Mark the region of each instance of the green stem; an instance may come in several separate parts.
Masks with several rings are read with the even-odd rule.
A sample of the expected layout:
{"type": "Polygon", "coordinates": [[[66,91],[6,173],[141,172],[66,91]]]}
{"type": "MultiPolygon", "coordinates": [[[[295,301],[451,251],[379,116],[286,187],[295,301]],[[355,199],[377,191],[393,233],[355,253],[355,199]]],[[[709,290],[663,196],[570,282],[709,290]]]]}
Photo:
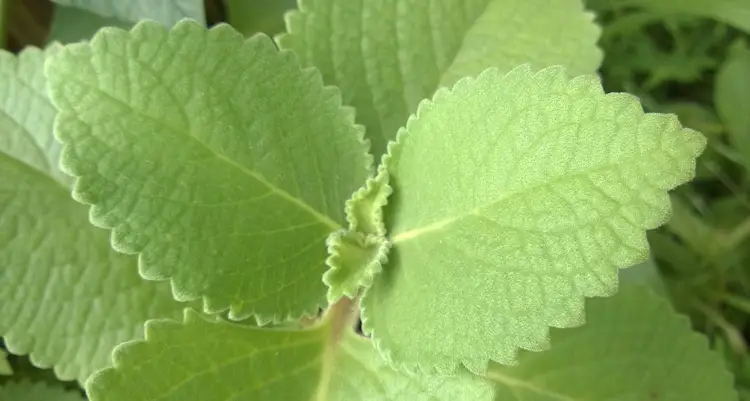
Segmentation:
{"type": "Polygon", "coordinates": [[[721,330],[730,345],[735,352],[742,355],[746,354],[748,349],[742,334],[738,329],[723,317],[720,313],[701,302],[695,301],[693,304],[695,308],[704,314],[708,320],[721,330]]]}

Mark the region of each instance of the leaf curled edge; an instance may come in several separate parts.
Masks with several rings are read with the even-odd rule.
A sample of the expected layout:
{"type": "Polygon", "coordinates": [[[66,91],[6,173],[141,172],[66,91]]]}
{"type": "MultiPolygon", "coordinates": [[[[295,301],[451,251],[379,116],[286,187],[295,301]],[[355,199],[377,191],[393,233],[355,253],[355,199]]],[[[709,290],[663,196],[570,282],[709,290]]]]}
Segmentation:
{"type": "Polygon", "coordinates": [[[365,289],[372,284],[374,276],[381,272],[383,264],[387,262],[387,255],[392,243],[386,238],[386,229],[383,217],[383,208],[392,192],[388,179],[387,171],[381,165],[376,176],[368,179],[365,185],[353,194],[346,204],[345,209],[350,228],[332,233],[327,240],[329,256],[325,262],[329,268],[323,275],[323,281],[328,287],[327,297],[330,304],[338,301],[342,296],[355,297],[361,287],[365,289]]]}

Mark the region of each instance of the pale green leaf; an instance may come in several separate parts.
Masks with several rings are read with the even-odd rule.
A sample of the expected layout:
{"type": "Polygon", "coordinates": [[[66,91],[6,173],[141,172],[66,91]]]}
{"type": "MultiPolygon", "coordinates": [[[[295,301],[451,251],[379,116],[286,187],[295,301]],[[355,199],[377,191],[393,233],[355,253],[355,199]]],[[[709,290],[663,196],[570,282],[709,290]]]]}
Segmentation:
{"type": "Polygon", "coordinates": [[[316,312],[325,302],[325,287],[320,278],[325,270],[326,236],[345,225],[344,202],[367,178],[372,162],[362,138],[362,129],[353,124],[353,110],[342,108],[338,90],[323,86],[319,73],[313,69],[300,69],[295,55],[287,51],[278,52],[269,37],[257,36],[247,40],[226,24],[207,30],[194,22],[184,20],[170,31],[153,22],[140,23],[130,32],[114,29],[103,29],[89,44],[71,45],[46,64],[53,98],[60,111],[55,132],[66,147],[62,160],[66,170],[78,178],[73,197],[92,206],[91,218],[95,225],[113,229],[112,244],[120,252],[140,254],[140,273],[150,280],[171,279],[175,298],[188,301],[203,296],[207,312],[230,310],[230,318],[241,319],[254,314],[259,321],[282,320],[316,312]]]}
{"type": "Polygon", "coordinates": [[[668,14],[680,13],[702,17],[708,17],[723,22],[750,33],[750,3],[746,0],[682,0],[678,1],[672,0],[585,0],[586,5],[597,11],[602,11],[615,8],[642,7],[650,10],[668,14]]]}
{"type": "Polygon", "coordinates": [[[518,366],[510,367],[493,364],[486,375],[495,385],[497,401],[632,401],[660,400],[701,401],[737,401],[737,395],[733,388],[733,380],[719,355],[709,349],[706,338],[692,331],[688,318],[675,314],[668,301],[642,288],[627,285],[614,297],[587,300],[586,325],[572,329],[553,329],[551,335],[551,349],[540,353],[521,352],[518,366]]]}
{"type": "Polygon", "coordinates": [[[381,271],[382,265],[386,262],[391,243],[384,238],[386,231],[382,215],[383,209],[391,192],[386,171],[380,168],[376,177],[368,179],[365,185],[352,195],[346,203],[345,210],[349,224],[348,230],[342,230],[331,234],[327,240],[329,256],[325,263],[331,268],[323,274],[323,282],[329,287],[328,294],[329,303],[333,303],[345,295],[351,298],[356,297],[361,286],[365,288],[370,286],[375,275],[381,271]]]}
{"type": "Polygon", "coordinates": [[[55,113],[46,94],[43,70],[45,56],[57,52],[55,45],[44,52],[30,47],[17,57],[5,52],[0,52],[0,178],[0,280],[0,332],[10,353],[30,354],[32,361],[40,367],[54,367],[59,378],[83,380],[93,371],[106,366],[112,348],[121,342],[142,337],[142,325],[149,318],[178,316],[184,306],[174,301],[167,283],[148,283],[138,276],[136,259],[111,250],[107,233],[90,225],[86,208],[70,198],[71,179],[58,170],[59,146],[52,136],[52,124],[55,113]]]}
{"type": "Polygon", "coordinates": [[[489,401],[494,400],[494,392],[490,382],[464,372],[454,376],[418,376],[396,371],[389,367],[375,350],[369,340],[351,335],[340,343],[341,350],[338,355],[330,383],[331,387],[329,401],[350,401],[354,400],[381,401],[489,401]]]}
{"type": "Polygon", "coordinates": [[[323,282],[329,287],[327,295],[329,304],[335,302],[344,296],[353,298],[357,296],[360,287],[368,288],[372,283],[375,275],[381,272],[383,264],[387,262],[387,255],[391,244],[384,237],[345,230],[341,230],[332,234],[328,238],[328,248],[329,256],[326,262],[330,269],[323,274],[323,282]]]}
{"type": "Polygon", "coordinates": [[[55,8],[52,24],[48,38],[48,42],[52,42],[71,43],[86,40],[90,40],[97,31],[103,27],[112,26],[128,29],[134,24],[111,17],[103,17],[86,10],[74,7],[58,5],[55,8]]]}
{"type": "Polygon", "coordinates": [[[33,382],[26,380],[20,381],[11,381],[0,385],[0,401],[85,401],[84,397],[80,393],[73,391],[64,389],[61,387],[53,386],[40,382],[33,382]]]}
{"type": "Polygon", "coordinates": [[[0,350],[0,375],[9,375],[13,374],[13,370],[7,359],[7,353],[4,351],[0,350]]]}
{"type": "Polygon", "coordinates": [[[524,62],[539,68],[562,63],[576,73],[593,73],[598,67],[603,56],[596,45],[600,32],[591,14],[583,11],[581,0],[451,0],[444,1],[358,0],[300,0],[299,10],[287,15],[287,28],[290,33],[277,38],[280,47],[296,50],[304,65],[313,65],[321,70],[326,83],[338,85],[342,90],[344,102],[356,106],[358,122],[366,126],[374,155],[378,158],[386,149],[386,143],[391,140],[424,98],[429,98],[440,85],[448,85],[465,76],[475,76],[488,67],[495,66],[506,72],[524,62]]]}
{"type": "Polygon", "coordinates": [[[115,351],[115,368],[97,373],[87,385],[88,394],[92,401],[150,401],[156,399],[164,401],[241,400],[268,401],[287,400],[338,401],[365,400],[371,401],[456,400],[457,395],[472,395],[468,400],[492,400],[492,390],[486,382],[464,375],[454,377],[422,378],[404,376],[387,367],[368,341],[357,337],[346,328],[344,333],[337,333],[335,320],[327,320],[315,327],[305,330],[261,329],[218,321],[210,321],[188,309],[183,323],[171,321],[152,321],[147,324],[145,341],[124,344],[115,351]]]}
{"type": "Polygon", "coordinates": [[[185,18],[189,18],[205,24],[206,20],[203,0],[160,0],[156,3],[152,0],[129,0],[125,1],[117,0],[53,0],[56,4],[75,7],[95,13],[105,17],[110,17],[125,21],[136,22],[143,20],[154,20],[166,26],[171,26],[185,18]]]}
{"type": "Polygon", "coordinates": [[[734,44],[730,49],[730,54],[721,66],[716,75],[714,99],[714,103],[719,116],[726,127],[731,144],[740,153],[744,166],[750,170],[750,49],[745,42],[741,41],[734,44]]]}
{"type": "Polygon", "coordinates": [[[493,68],[474,79],[461,80],[451,91],[440,89],[433,100],[424,102],[383,159],[394,191],[384,210],[392,247],[382,271],[363,297],[363,324],[387,359],[402,365],[452,372],[460,362],[474,372],[484,372],[488,359],[507,364],[515,362],[518,348],[540,351],[549,347],[548,327],[570,327],[584,323],[583,297],[606,296],[616,293],[618,269],[646,260],[648,250],[645,232],[666,222],[671,206],[666,192],[694,176],[695,160],[705,146],[705,138],[697,132],[682,128],[674,115],[644,114],[634,96],[616,93],[605,95],[596,76],[581,76],[570,80],[562,68],[552,67],[533,74],[529,67],[519,67],[506,75],[493,68]]]}

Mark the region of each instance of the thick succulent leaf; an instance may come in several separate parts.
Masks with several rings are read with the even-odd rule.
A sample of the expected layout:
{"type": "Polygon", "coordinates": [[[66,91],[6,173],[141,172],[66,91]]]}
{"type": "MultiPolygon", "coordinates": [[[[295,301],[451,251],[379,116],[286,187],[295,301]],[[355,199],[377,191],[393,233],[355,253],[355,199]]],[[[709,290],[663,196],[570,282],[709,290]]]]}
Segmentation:
{"type": "Polygon", "coordinates": [[[591,299],[587,301],[586,325],[572,329],[553,329],[551,335],[551,349],[540,353],[522,352],[519,357],[520,365],[513,367],[492,364],[486,378],[495,383],[496,401],[549,401],[558,400],[575,401],[670,400],[693,401],[737,401],[732,378],[719,355],[709,349],[706,337],[692,331],[688,318],[675,314],[668,301],[643,288],[625,286],[617,295],[607,298],[591,299]]]}
{"type": "Polygon", "coordinates": [[[131,28],[134,22],[124,21],[111,17],[104,17],[89,11],[75,7],[58,5],[55,8],[52,24],[48,38],[49,42],[71,43],[86,40],[90,40],[99,29],[109,26],[126,29],[131,28]]]}
{"type": "Polygon", "coordinates": [[[166,26],[171,26],[185,18],[189,18],[205,24],[205,14],[203,0],[160,0],[157,4],[152,0],[130,0],[126,1],[114,0],[52,0],[56,3],[65,6],[71,6],[90,11],[105,17],[110,17],[125,21],[136,22],[147,19],[156,21],[166,26]]]}
{"type": "Polygon", "coordinates": [[[183,322],[167,321],[153,321],[146,324],[146,340],[124,344],[114,352],[114,367],[94,375],[86,387],[91,401],[135,401],[159,399],[163,401],[222,400],[311,400],[328,401],[371,400],[375,401],[454,400],[456,394],[472,394],[471,400],[492,400],[492,388],[487,383],[467,375],[438,378],[418,378],[401,375],[386,366],[368,340],[358,338],[349,330],[336,334],[334,320],[328,320],[313,328],[304,330],[262,329],[205,318],[188,309],[183,322]]]}
{"type": "Polygon", "coordinates": [[[0,385],[0,401],[85,401],[84,397],[79,392],[63,389],[65,388],[50,385],[42,382],[33,382],[26,380],[20,381],[10,381],[0,385]]]}
{"type": "Polygon", "coordinates": [[[170,31],[153,22],[140,23],[130,32],[114,29],[103,29],[89,44],[70,45],[47,64],[53,101],[60,110],[56,125],[56,134],[64,144],[63,163],[65,170],[78,178],[73,197],[91,206],[92,223],[113,229],[112,244],[120,252],[140,254],[139,268],[143,277],[153,280],[171,279],[175,298],[188,301],[203,295],[207,312],[230,310],[230,318],[241,319],[254,314],[261,323],[314,313],[325,303],[325,287],[320,278],[325,270],[326,236],[345,225],[344,202],[367,178],[372,161],[362,137],[362,129],[353,124],[353,111],[341,107],[339,92],[323,85],[318,71],[300,68],[294,53],[277,51],[268,36],[257,36],[247,40],[226,24],[208,30],[186,19],[170,31]]]}
{"type": "Polygon", "coordinates": [[[86,208],[70,198],[71,178],[58,170],[59,146],[51,133],[55,111],[46,95],[43,71],[45,56],[55,53],[59,47],[52,46],[44,52],[30,47],[17,57],[5,52],[0,53],[0,178],[0,280],[0,333],[9,351],[18,354],[31,354],[32,361],[40,367],[53,367],[59,378],[83,380],[93,371],[106,366],[112,347],[124,341],[142,338],[142,325],[148,318],[177,317],[185,306],[174,301],[167,283],[148,283],[138,276],[136,258],[120,254],[111,249],[107,233],[90,225],[86,208]]]}
{"type": "Polygon", "coordinates": [[[679,13],[712,18],[727,23],[750,34],[750,2],[743,0],[683,0],[679,1],[669,0],[585,0],[586,5],[597,11],[602,11],[615,8],[642,7],[651,10],[668,14],[673,13],[679,13]]]}
{"type": "Polygon", "coordinates": [[[392,247],[385,266],[363,297],[363,324],[387,359],[409,367],[419,365],[428,370],[451,371],[460,363],[480,374],[490,359],[507,365],[515,362],[517,349],[540,350],[548,348],[548,327],[570,327],[584,323],[583,297],[606,296],[616,293],[618,269],[645,260],[649,251],[644,232],[665,223],[671,206],[666,192],[694,176],[695,160],[705,146],[705,138],[697,132],[682,128],[674,115],[644,114],[635,97],[624,94],[604,94],[596,76],[580,76],[570,80],[562,68],[554,67],[534,73],[527,67],[519,67],[506,75],[493,68],[474,79],[461,80],[451,91],[440,89],[433,100],[424,102],[391,147],[383,165],[388,171],[393,192],[384,211],[392,247]]]}
{"type": "Polygon", "coordinates": [[[7,353],[4,351],[0,350],[0,375],[11,375],[13,372],[13,370],[9,363],[7,359],[7,353]]]}
{"type": "Polygon", "coordinates": [[[287,15],[287,33],[278,38],[279,46],[297,51],[304,65],[314,65],[322,71],[326,83],[338,85],[342,90],[345,103],[356,106],[358,122],[366,126],[374,155],[378,157],[385,152],[387,142],[395,138],[396,133],[422,100],[431,96],[440,85],[451,85],[460,78],[470,75],[475,76],[488,67],[495,66],[506,72],[522,63],[531,63],[538,68],[561,64],[566,66],[576,73],[592,73],[598,68],[603,55],[596,46],[600,31],[592,20],[592,15],[584,11],[580,0],[437,0],[421,1],[381,0],[300,0],[299,10],[287,15]]]}

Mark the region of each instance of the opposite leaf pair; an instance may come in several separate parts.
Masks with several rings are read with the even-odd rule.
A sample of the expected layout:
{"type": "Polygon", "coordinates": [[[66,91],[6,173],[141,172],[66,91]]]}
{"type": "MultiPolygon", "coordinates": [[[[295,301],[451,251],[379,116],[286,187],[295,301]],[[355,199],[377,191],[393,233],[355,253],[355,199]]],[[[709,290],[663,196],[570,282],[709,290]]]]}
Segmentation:
{"type": "MultiPolygon", "coordinates": [[[[328,283],[330,301],[366,288],[362,303],[364,327],[391,364],[447,373],[463,364],[483,379],[462,372],[454,377],[409,377],[387,369],[366,341],[332,329],[331,317],[309,330],[285,331],[237,326],[187,311],[184,323],[153,321],[147,329],[147,341],[123,346],[116,352],[115,369],[98,374],[89,385],[91,399],[209,397],[275,399],[314,393],[319,400],[345,398],[357,388],[347,381],[372,381],[370,398],[393,399],[416,394],[473,394],[491,399],[529,392],[541,397],[607,397],[615,387],[600,386],[601,394],[574,388],[587,375],[613,373],[598,366],[576,378],[535,382],[547,366],[558,365],[583,347],[555,346],[540,354],[522,354],[520,368],[503,368],[489,361],[512,363],[519,347],[535,350],[549,347],[548,326],[569,327],[583,322],[583,296],[612,295],[617,287],[617,270],[646,255],[644,231],[664,222],[669,206],[665,191],[690,178],[704,142],[700,135],[682,128],[673,117],[644,114],[632,96],[603,93],[595,77],[568,78],[562,68],[515,68],[509,75],[491,68],[474,79],[464,79],[423,103],[390,146],[376,176],[343,207],[343,203],[372,173],[372,160],[351,109],[341,107],[337,90],[324,86],[316,69],[301,69],[291,51],[276,51],[266,36],[245,40],[226,25],[209,30],[186,20],[169,31],[153,23],[141,23],[131,32],[104,29],[91,43],[66,47],[46,65],[50,88],[57,109],[56,135],[64,144],[62,168],[77,178],[73,197],[91,205],[91,222],[111,229],[116,250],[139,255],[139,269],[145,279],[170,279],[176,300],[204,299],[205,313],[228,311],[233,320],[254,316],[262,323],[297,318],[325,306],[325,239],[331,232],[328,283]]],[[[594,344],[593,337],[609,337],[620,351],[643,350],[643,361],[630,366],[636,377],[644,366],[655,367],[647,341],[653,323],[673,318],[663,302],[635,290],[599,302],[612,310],[592,308],[587,326],[557,333],[577,344],[594,344]],[[614,337],[636,320],[647,334],[614,337]],[[653,305],[660,312],[650,316],[643,305],[653,305]]],[[[723,399],[731,399],[727,375],[681,324],[669,324],[668,337],[683,336],[692,353],[714,365],[703,386],[687,392],[646,383],[616,390],[639,397],[651,390],[699,398],[716,385],[723,399]]],[[[684,376],[692,376],[697,365],[687,365],[684,376]]],[[[677,352],[664,356],[670,362],[683,357],[677,352]]],[[[606,346],[596,351],[619,356],[606,346]]]]}

